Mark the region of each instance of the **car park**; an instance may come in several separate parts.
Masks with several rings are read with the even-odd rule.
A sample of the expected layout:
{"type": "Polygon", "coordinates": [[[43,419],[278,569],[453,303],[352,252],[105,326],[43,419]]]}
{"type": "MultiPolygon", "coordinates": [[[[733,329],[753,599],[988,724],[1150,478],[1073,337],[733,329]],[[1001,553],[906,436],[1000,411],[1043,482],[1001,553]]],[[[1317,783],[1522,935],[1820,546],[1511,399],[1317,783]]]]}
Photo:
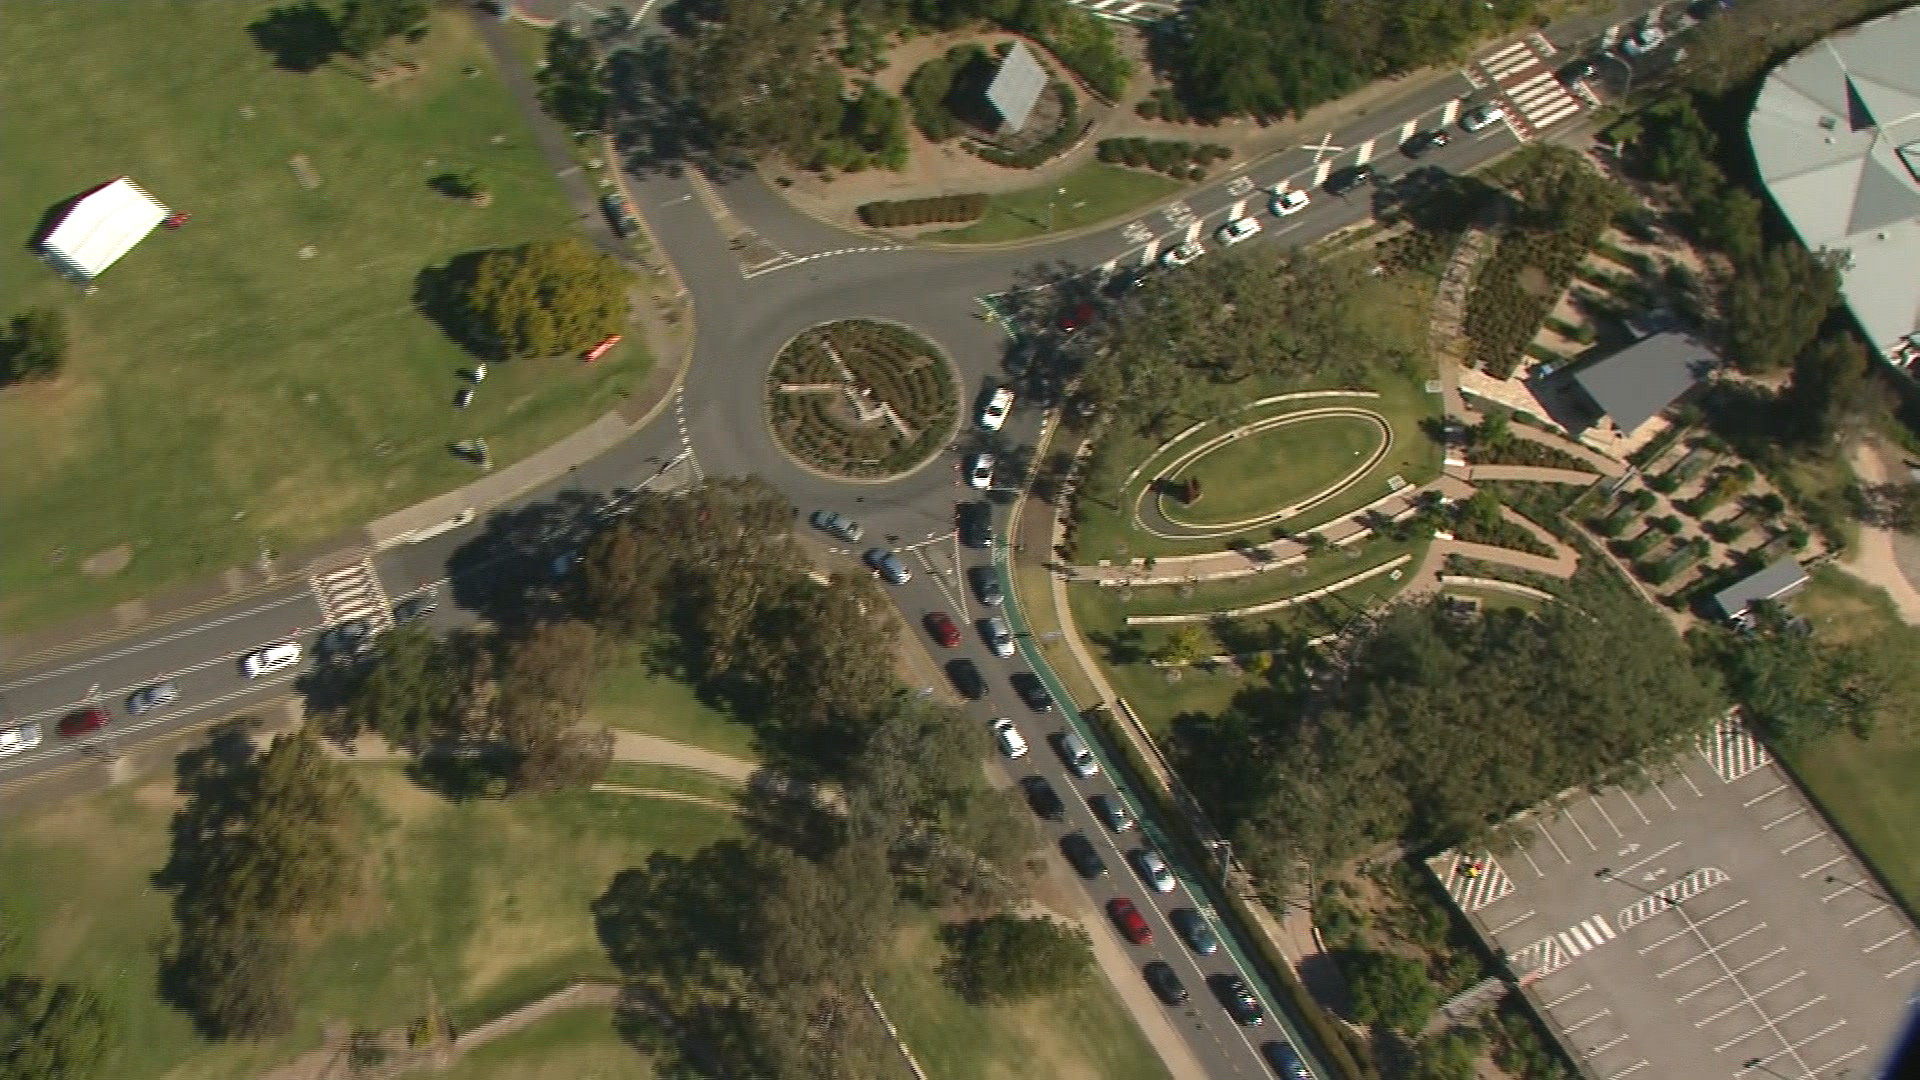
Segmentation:
{"type": "Polygon", "coordinates": [[[981,700],[987,693],[987,683],[978,668],[970,658],[960,657],[948,662],[946,669],[955,687],[962,695],[970,700],[981,700]]]}
{"type": "Polygon", "coordinates": [[[1063,854],[1081,876],[1089,880],[1097,879],[1108,874],[1108,868],[1089,838],[1082,832],[1073,832],[1062,838],[1060,844],[1063,854]]]}
{"type": "Polygon", "coordinates": [[[93,706],[74,711],[62,717],[57,727],[61,735],[70,737],[87,734],[105,727],[109,720],[109,715],[104,708],[93,706]]]}
{"type": "Polygon", "coordinates": [[[1450,137],[1444,130],[1430,129],[1417,132],[1404,143],[1401,148],[1403,154],[1410,158],[1418,158],[1430,150],[1447,146],[1450,142],[1450,137]]]}
{"type": "Polygon", "coordinates": [[[956,624],[946,612],[937,611],[926,614],[924,619],[929,635],[940,645],[947,648],[957,648],[961,643],[961,635],[956,624]]]}
{"type": "Polygon", "coordinates": [[[1174,891],[1176,883],[1168,865],[1159,853],[1150,848],[1137,848],[1130,854],[1135,866],[1141,877],[1157,892],[1164,894],[1174,891]]]}
{"type": "Polygon", "coordinates": [[[394,621],[401,624],[413,622],[426,617],[438,609],[437,590],[429,589],[404,599],[394,606],[392,614],[394,621]]]}
{"type": "Polygon", "coordinates": [[[1130,899],[1126,897],[1115,897],[1109,901],[1107,908],[1110,916],[1125,938],[1134,945],[1150,945],[1153,941],[1152,929],[1130,899]]]}
{"type": "Polygon", "coordinates": [[[1176,931],[1193,951],[1199,955],[1208,956],[1215,954],[1219,947],[1218,939],[1209,923],[1197,910],[1189,908],[1178,908],[1170,912],[1169,918],[1176,931]]]}
{"type": "Polygon", "coordinates": [[[987,431],[998,431],[1002,428],[1015,400],[1014,392],[1010,387],[1002,386],[994,389],[983,406],[978,419],[979,427],[987,431]]]}
{"type": "Polygon", "coordinates": [[[262,647],[244,657],[240,664],[241,673],[248,678],[254,678],[280,671],[295,665],[300,661],[302,653],[298,644],[291,642],[283,642],[262,647]]]}
{"type": "Polygon", "coordinates": [[[1375,173],[1372,165],[1358,164],[1336,170],[1331,174],[1324,186],[1328,193],[1337,196],[1343,196],[1373,181],[1375,173]]]}
{"type": "Polygon", "coordinates": [[[1113,833],[1123,833],[1135,827],[1135,821],[1127,807],[1117,796],[1101,793],[1089,797],[1089,805],[1096,817],[1113,833]]]}
{"type": "Polygon", "coordinates": [[[897,553],[881,548],[872,548],[865,553],[863,561],[890,584],[903,585],[911,581],[912,576],[897,553]]]}
{"type": "Polygon", "coordinates": [[[1269,207],[1271,213],[1280,217],[1290,216],[1307,208],[1310,203],[1310,197],[1306,191],[1298,189],[1277,189],[1273,192],[1269,207]]]}
{"type": "Polygon", "coordinates": [[[1257,236],[1262,230],[1258,218],[1248,215],[1227,222],[1216,231],[1216,237],[1225,246],[1233,246],[1257,236]]]}
{"type": "Polygon", "coordinates": [[[989,490],[993,485],[993,473],[995,465],[995,456],[987,452],[981,452],[974,455],[967,469],[967,482],[970,487],[979,490],[989,490]]]}
{"type": "Polygon", "coordinates": [[[1054,743],[1057,753],[1069,770],[1082,779],[1086,779],[1099,774],[1099,766],[1090,749],[1078,734],[1069,731],[1055,734],[1054,743]]]}
{"type": "Polygon", "coordinates": [[[163,682],[136,690],[128,697],[126,705],[129,712],[136,715],[164,708],[178,699],[180,691],[173,682],[163,682]]]}
{"type": "Polygon", "coordinates": [[[973,586],[977,600],[982,604],[988,606],[1001,606],[1004,601],[1004,594],[998,577],[991,567],[977,566],[969,568],[968,576],[973,586]]]}
{"type": "Polygon", "coordinates": [[[1028,745],[1010,718],[999,718],[994,721],[991,729],[1002,754],[1010,760],[1016,760],[1027,755],[1028,745]]]}
{"type": "Polygon", "coordinates": [[[1061,820],[1065,813],[1065,805],[1051,784],[1043,776],[1031,775],[1023,778],[1022,787],[1030,806],[1036,814],[1046,820],[1055,821],[1061,820]]]}
{"type": "Polygon", "coordinates": [[[1261,1045],[1261,1053],[1274,1072],[1284,1080],[1314,1080],[1295,1048],[1288,1043],[1277,1041],[1269,1041],[1261,1045]]]}
{"type": "Polygon", "coordinates": [[[1264,1022],[1264,1008],[1241,976],[1235,974],[1216,977],[1212,982],[1221,1001],[1235,1021],[1242,1026],[1253,1027],[1261,1026],[1264,1022]]]}
{"type": "Polygon", "coordinates": [[[859,542],[863,534],[862,526],[854,520],[846,518],[835,512],[822,509],[815,511],[810,517],[810,523],[816,528],[849,543],[859,542]]]}
{"type": "Polygon", "coordinates": [[[0,730],[0,756],[7,756],[23,752],[40,745],[42,741],[42,733],[40,727],[33,723],[26,723],[0,730]]]}
{"type": "Polygon", "coordinates": [[[1506,107],[1496,102],[1486,102],[1466,112],[1460,122],[1462,129],[1468,132],[1477,132],[1490,127],[1506,119],[1506,107]]]}
{"type": "Polygon", "coordinates": [[[980,630],[983,639],[996,657],[1009,658],[1015,654],[1015,643],[1007,623],[1000,616],[993,616],[980,621],[980,630]]]}
{"type": "Polygon", "coordinates": [[[1152,991],[1167,1005],[1178,1005],[1186,1003],[1189,999],[1189,993],[1173,968],[1163,961],[1153,961],[1143,967],[1143,974],[1152,991]]]}
{"type": "Polygon", "coordinates": [[[1198,241],[1189,241],[1163,252],[1159,260],[1164,267],[1176,268],[1188,265],[1205,254],[1205,249],[1198,241]]]}
{"type": "Polygon", "coordinates": [[[982,500],[961,504],[958,515],[961,540],[968,546],[980,549],[990,548],[994,540],[992,521],[992,505],[982,500]]]}
{"type": "Polygon", "coordinates": [[[1053,711],[1054,705],[1053,699],[1039,678],[1030,672],[1015,673],[1010,680],[1016,693],[1032,711],[1044,713],[1053,711]]]}

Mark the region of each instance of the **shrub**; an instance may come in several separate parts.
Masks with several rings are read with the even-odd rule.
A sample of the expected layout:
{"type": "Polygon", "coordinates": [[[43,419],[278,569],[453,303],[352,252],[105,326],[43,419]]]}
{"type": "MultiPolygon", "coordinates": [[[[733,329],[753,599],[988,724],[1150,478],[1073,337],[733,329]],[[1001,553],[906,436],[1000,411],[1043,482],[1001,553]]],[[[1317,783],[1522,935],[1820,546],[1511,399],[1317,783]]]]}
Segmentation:
{"type": "Polygon", "coordinates": [[[985,214],[989,198],[983,194],[974,193],[907,200],[870,202],[859,207],[857,213],[863,223],[876,228],[906,227],[935,223],[962,223],[975,221],[985,214]]]}

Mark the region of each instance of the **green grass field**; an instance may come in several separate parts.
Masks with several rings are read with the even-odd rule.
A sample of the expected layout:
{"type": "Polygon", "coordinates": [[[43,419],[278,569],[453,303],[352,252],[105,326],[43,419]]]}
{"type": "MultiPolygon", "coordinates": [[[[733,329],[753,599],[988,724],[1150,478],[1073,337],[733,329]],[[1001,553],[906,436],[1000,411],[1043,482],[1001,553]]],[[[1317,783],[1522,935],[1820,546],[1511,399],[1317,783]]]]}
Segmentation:
{"type": "Polygon", "coordinates": [[[1087,227],[1138,211],[1182,189],[1182,184],[1160,174],[1089,162],[1049,185],[992,195],[983,218],[965,227],[931,234],[922,239],[936,243],[969,244],[1007,243],[1087,227]]]}
{"type": "MultiPolygon", "coordinates": [[[[1225,444],[1199,458],[1170,477],[1175,483],[1197,478],[1201,486],[1201,498],[1190,507],[1171,501],[1167,509],[1181,521],[1196,525],[1247,520],[1308,499],[1333,486],[1380,446],[1381,431],[1368,420],[1351,416],[1328,416],[1303,420],[1257,432],[1225,444]]],[[[1225,434],[1223,430],[1202,433],[1205,438],[1225,434]]]]}
{"type": "Polygon", "coordinates": [[[675,678],[654,674],[638,655],[609,665],[589,704],[589,722],[635,731],[699,747],[748,761],[759,761],[752,729],[699,699],[691,686],[675,678]]]}
{"type": "Polygon", "coordinates": [[[592,1007],[569,1010],[550,1016],[522,1030],[483,1045],[464,1055],[454,1067],[443,1071],[421,1070],[401,1075],[413,1078],[437,1077],[441,1080],[650,1080],[656,1075],[645,1057],[621,1039],[614,1030],[611,1008],[592,1007]]]}
{"type": "Polygon", "coordinates": [[[420,75],[376,88],[332,67],[295,75],[254,45],[248,29],[272,4],[26,5],[0,23],[0,138],[12,151],[0,159],[1,318],[33,306],[64,310],[72,326],[73,352],[60,380],[0,392],[0,454],[15,464],[0,507],[12,530],[0,560],[0,628],[32,629],[252,561],[262,544],[284,553],[341,533],[382,513],[473,479],[478,473],[448,452],[451,442],[485,436],[499,465],[527,455],[602,414],[638,385],[650,362],[638,346],[626,346],[591,368],[569,360],[497,364],[469,410],[452,409],[458,371],[473,361],[413,306],[418,275],[460,253],[566,234],[573,216],[462,10],[437,10],[425,41],[411,47],[420,75]],[[122,174],[193,219],[178,232],[156,231],[102,276],[92,297],[62,280],[28,250],[55,206],[122,174]],[[427,186],[433,176],[470,168],[494,196],[485,209],[445,198],[427,186]],[[86,561],[109,551],[132,555],[122,570],[86,561]],[[303,156],[319,183],[305,188],[290,162],[303,156]],[[60,77],[46,77],[47,58],[58,56],[60,77]]]}
{"type": "Polygon", "coordinates": [[[743,785],[702,771],[683,767],[631,762],[614,762],[609,767],[603,782],[648,790],[678,792],[726,804],[734,804],[743,791],[743,785]]]}
{"type": "Polygon", "coordinates": [[[148,877],[166,861],[172,784],[164,781],[77,798],[13,823],[0,843],[0,919],[23,930],[19,962],[32,971],[85,981],[109,997],[122,1024],[121,1050],[105,1078],[203,1080],[251,1077],[317,1044],[322,1023],[333,1019],[371,1030],[403,1024],[423,1011],[430,991],[462,1026],[490,1018],[582,975],[613,975],[595,934],[589,906],[619,870],[658,850],[686,853],[739,831],[732,815],[680,802],[580,794],[502,801],[447,802],[412,785],[392,766],[362,766],[354,771],[365,792],[369,820],[367,885],[306,955],[297,972],[299,1027],[293,1035],[257,1044],[210,1044],[195,1035],[186,1016],[155,996],[157,952],[171,925],[167,896],[151,887],[148,877]]]}

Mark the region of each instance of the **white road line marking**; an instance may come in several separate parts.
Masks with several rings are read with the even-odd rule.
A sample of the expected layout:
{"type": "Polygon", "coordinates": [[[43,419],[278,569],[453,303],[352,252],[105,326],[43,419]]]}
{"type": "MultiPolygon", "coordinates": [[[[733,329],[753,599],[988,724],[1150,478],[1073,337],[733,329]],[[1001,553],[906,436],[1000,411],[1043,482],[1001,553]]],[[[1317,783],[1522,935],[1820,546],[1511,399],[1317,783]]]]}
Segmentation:
{"type": "Polygon", "coordinates": [[[1677,810],[1677,806],[1665,792],[1662,786],[1643,767],[1639,769],[1651,788],[1658,794],[1670,810],[1677,810]]]}
{"type": "Polygon", "coordinates": [[[1583,984],[1577,988],[1551,1001],[1544,1002],[1542,1007],[1549,1010],[1556,1008],[1591,988],[1591,984],[1583,984]]]}
{"type": "Polygon", "coordinates": [[[1770,986],[1751,995],[1756,1000],[1805,976],[1806,972],[1802,970],[1770,986]]]}
{"type": "Polygon", "coordinates": [[[1722,967],[1726,974],[1686,995],[1676,998],[1676,1002],[1681,1002],[1699,992],[1729,981],[1734,981],[1738,989],[1737,975],[1785,953],[1787,950],[1783,945],[1735,969],[1727,969],[1723,963],[1722,967]]]}
{"type": "Polygon", "coordinates": [[[1547,839],[1549,843],[1562,858],[1564,862],[1570,864],[1572,860],[1558,844],[1546,827],[1543,821],[1538,828],[1540,835],[1547,839]]]}
{"type": "Polygon", "coordinates": [[[1789,786],[1784,783],[1780,783],[1760,794],[1743,802],[1743,807],[1750,807],[1774,795],[1787,790],[1789,786]]]}
{"type": "Polygon", "coordinates": [[[1375,140],[1370,138],[1363,141],[1355,151],[1355,165],[1367,164],[1371,159],[1375,144],[1375,140]]]}
{"type": "MultiPolygon", "coordinates": [[[[1590,940],[1579,925],[1571,927],[1567,932],[1580,947],[1575,952],[1582,952],[1590,950],[1597,942],[1590,940]]],[[[1565,934],[1561,939],[1565,941],[1565,934]]]]}
{"type": "Polygon", "coordinates": [[[1147,242],[1143,248],[1140,262],[1141,266],[1150,266],[1155,262],[1160,240],[1156,238],[1147,242]]]}
{"type": "Polygon", "coordinates": [[[1854,1049],[1831,1060],[1822,1065],[1810,1070],[1810,1075],[1817,1076],[1829,1069],[1860,1054],[1868,1051],[1869,1047],[1863,1044],[1854,1049]]]}
{"type": "Polygon", "coordinates": [[[1562,1028],[1564,1033],[1571,1034],[1595,1021],[1612,1015],[1610,1009],[1604,1009],[1572,1024],[1562,1028]]]}
{"type": "Polygon", "coordinates": [[[1227,220],[1231,221],[1237,220],[1245,215],[1247,199],[1240,199],[1232,204],[1227,214],[1227,220]]]}
{"type": "Polygon", "coordinates": [[[1520,852],[1536,873],[1537,877],[1543,878],[1546,876],[1543,870],[1525,849],[1520,852]]]}
{"type": "Polygon", "coordinates": [[[1632,1065],[1608,1076],[1603,1080],[1619,1080],[1649,1066],[1649,1062],[1644,1058],[1632,1065]]]}
{"type": "Polygon", "coordinates": [[[148,639],[114,652],[102,654],[55,669],[37,673],[0,686],[0,693],[12,691],[52,679],[76,673],[96,664],[122,659],[148,649],[183,639],[189,636],[248,618],[306,599],[309,594],[307,590],[296,590],[284,598],[244,610],[235,612],[164,635],[148,639]]]}
{"type": "Polygon", "coordinates": [[[1316,188],[1324,184],[1332,168],[1331,162],[1323,160],[1315,164],[1313,171],[1313,178],[1306,187],[1316,188]]]}
{"type": "Polygon", "coordinates": [[[1861,949],[1863,954],[1870,954],[1887,945],[1906,937],[1908,933],[1903,927],[1901,930],[1871,945],[1861,949]]]}
{"type": "Polygon", "coordinates": [[[1611,941],[1617,936],[1614,930],[1601,915],[1597,914],[1584,921],[1582,925],[1589,927],[1589,933],[1595,933],[1596,941],[1602,937],[1607,941],[1611,941]]]}
{"type": "Polygon", "coordinates": [[[1908,970],[1916,966],[1920,966],[1920,958],[1916,958],[1885,974],[1883,978],[1888,979],[1892,979],[1902,974],[1908,970]]]}
{"type": "Polygon", "coordinates": [[[1889,909],[1887,904],[1882,903],[1870,909],[1843,922],[1842,926],[1849,928],[1858,923],[1889,909]]]}
{"type": "Polygon", "coordinates": [[[1195,242],[1198,238],[1201,231],[1204,226],[1204,222],[1196,219],[1188,225],[1185,235],[1184,242],[1189,243],[1195,242]]]}
{"type": "Polygon", "coordinates": [[[1411,119],[1404,122],[1399,130],[1395,145],[1403,145],[1411,138],[1417,127],[1418,119],[1411,119]]]}
{"type": "Polygon", "coordinates": [[[1664,856],[1681,846],[1682,842],[1673,842],[1645,857],[1620,869],[1612,876],[1621,877],[1628,876],[1646,864],[1664,856]]]}
{"type": "Polygon", "coordinates": [[[1536,910],[1531,909],[1505,922],[1491,930],[1491,934],[1495,936],[1501,935],[1536,915],[1536,910]]]}
{"type": "Polygon", "coordinates": [[[1106,277],[1112,276],[1117,270],[1119,258],[1109,260],[1101,265],[1098,271],[1101,276],[1106,277]]]}
{"type": "Polygon", "coordinates": [[[1439,126],[1445,127],[1451,125],[1459,115],[1460,103],[1459,99],[1450,99],[1442,105],[1440,116],[1439,126]]]}
{"type": "Polygon", "coordinates": [[[1581,1053],[1583,1058],[1593,1058],[1628,1040],[1629,1036],[1624,1033],[1607,1042],[1590,1047],[1581,1053]]]}
{"type": "Polygon", "coordinates": [[[1766,1023],[1761,1024],[1743,1033],[1712,1048],[1715,1053],[1723,1052],[1728,1048],[1756,1035],[1768,1031],[1771,1027],[1766,1023]]]}
{"type": "Polygon", "coordinates": [[[1816,832],[1779,850],[1781,855],[1786,855],[1803,846],[1823,838],[1827,835],[1824,831],[1816,831],[1816,832]]]}
{"type": "Polygon", "coordinates": [[[1636,814],[1641,819],[1643,824],[1650,824],[1650,820],[1637,804],[1628,791],[1624,788],[1617,788],[1619,792],[1636,814]]]}
{"type": "Polygon", "coordinates": [[[1544,128],[1580,112],[1581,108],[1577,101],[1569,96],[1562,94],[1556,104],[1529,117],[1530,121],[1538,128],[1544,128]]]}
{"type": "Polygon", "coordinates": [[[1833,866],[1846,861],[1847,855],[1841,854],[1819,865],[1801,873],[1800,877],[1804,879],[1827,869],[1833,866]]]}
{"type": "Polygon", "coordinates": [[[1743,1001],[1729,1006],[1701,1020],[1695,1021],[1696,1028],[1702,1028],[1737,1011],[1754,1007],[1747,1002],[1743,1001]]]}
{"type": "MultiPolygon", "coordinates": [[[[1792,1054],[1800,1064],[1807,1075],[1815,1075],[1817,1070],[1808,1069],[1805,1064],[1794,1051],[1846,1025],[1847,1021],[1843,1018],[1835,1023],[1798,1042],[1788,1043],[1782,1038],[1783,1049],[1763,1057],[1756,1059],[1755,1068],[1763,1067],[1781,1056],[1792,1054]]],[[[1836,1061],[1845,1059],[1844,1056],[1836,1061]]]]}
{"type": "MultiPolygon", "coordinates": [[[[1680,995],[1675,998],[1676,1003],[1682,1004],[1701,993],[1728,981],[1733,978],[1732,974],[1728,974],[1680,995]]],[[[1758,959],[1755,963],[1762,962],[1780,955],[1787,950],[1783,947],[1779,947],[1758,959]]]]}
{"type": "Polygon", "coordinates": [[[1589,798],[1595,808],[1606,823],[1615,833],[1618,839],[1624,835],[1604,809],[1597,797],[1590,794],[1589,798]]]}
{"type": "Polygon", "coordinates": [[[1564,811],[1562,815],[1567,822],[1571,824],[1580,837],[1588,846],[1591,851],[1599,851],[1597,847],[1572,814],[1570,808],[1564,811]]]}
{"type": "Polygon", "coordinates": [[[1799,808],[1772,820],[1762,826],[1762,831],[1769,831],[1779,825],[1804,815],[1806,812],[1805,808],[1799,808]]]}
{"type": "Polygon", "coordinates": [[[1688,960],[1675,965],[1656,975],[1656,979],[1663,979],[1699,960],[1715,956],[1719,951],[1766,928],[1767,924],[1762,922],[1718,944],[1705,946],[1704,951],[1688,960]]]}
{"type": "Polygon", "coordinates": [[[1698,788],[1687,774],[1682,770],[1678,775],[1693,793],[1696,798],[1704,798],[1704,793],[1698,788]]]}
{"type": "MultiPolygon", "coordinates": [[[[1673,932],[1652,943],[1637,950],[1640,955],[1644,955],[1654,950],[1681,938],[1689,936],[1692,932],[1692,927],[1673,932]]],[[[1693,922],[1694,929],[1741,907],[1748,903],[1744,898],[1726,907],[1693,922]]]]}
{"type": "Polygon", "coordinates": [[[1827,995],[1821,994],[1782,1013],[1772,1015],[1771,1020],[1776,1024],[1828,1000],[1827,995]]]}

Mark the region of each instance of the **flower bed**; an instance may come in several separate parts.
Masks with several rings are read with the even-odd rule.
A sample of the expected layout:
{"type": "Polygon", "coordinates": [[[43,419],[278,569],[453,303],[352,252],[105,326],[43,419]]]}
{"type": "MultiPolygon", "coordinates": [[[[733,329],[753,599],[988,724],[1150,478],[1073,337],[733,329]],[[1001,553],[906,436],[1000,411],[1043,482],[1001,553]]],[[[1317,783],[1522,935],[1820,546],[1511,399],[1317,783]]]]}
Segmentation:
{"type": "Polygon", "coordinates": [[[958,416],[958,387],[950,364],[930,342],[903,327],[864,320],[849,320],[812,328],[791,340],[776,359],[768,376],[768,414],[775,437],[790,454],[816,470],[849,477],[873,478],[905,472],[922,463],[950,438],[958,416]]]}

